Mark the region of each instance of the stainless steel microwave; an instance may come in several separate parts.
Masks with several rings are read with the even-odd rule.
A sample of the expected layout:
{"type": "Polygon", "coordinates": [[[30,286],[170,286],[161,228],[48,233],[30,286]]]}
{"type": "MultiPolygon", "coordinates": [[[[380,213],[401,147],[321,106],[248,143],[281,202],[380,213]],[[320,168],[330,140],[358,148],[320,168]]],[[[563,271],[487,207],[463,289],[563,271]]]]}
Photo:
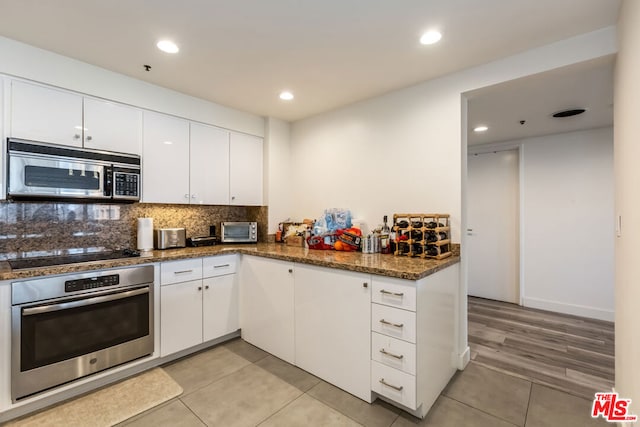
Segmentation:
{"type": "Polygon", "coordinates": [[[257,222],[221,222],[221,239],[222,243],[257,243],[257,222]]]}
{"type": "Polygon", "coordinates": [[[140,156],[136,155],[78,148],[9,138],[7,142],[8,159],[7,178],[7,199],[35,199],[46,200],[55,199],[134,202],[140,200],[141,178],[140,156]]]}

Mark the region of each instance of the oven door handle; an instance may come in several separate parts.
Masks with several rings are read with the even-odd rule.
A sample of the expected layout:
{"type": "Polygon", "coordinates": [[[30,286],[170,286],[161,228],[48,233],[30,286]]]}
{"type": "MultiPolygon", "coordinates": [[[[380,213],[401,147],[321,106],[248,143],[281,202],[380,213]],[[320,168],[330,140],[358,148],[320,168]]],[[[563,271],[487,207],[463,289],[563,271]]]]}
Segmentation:
{"type": "Polygon", "coordinates": [[[111,301],[117,300],[143,294],[149,293],[148,287],[101,296],[61,303],[34,307],[24,308],[21,315],[26,316],[46,313],[85,306],[111,301]]]}

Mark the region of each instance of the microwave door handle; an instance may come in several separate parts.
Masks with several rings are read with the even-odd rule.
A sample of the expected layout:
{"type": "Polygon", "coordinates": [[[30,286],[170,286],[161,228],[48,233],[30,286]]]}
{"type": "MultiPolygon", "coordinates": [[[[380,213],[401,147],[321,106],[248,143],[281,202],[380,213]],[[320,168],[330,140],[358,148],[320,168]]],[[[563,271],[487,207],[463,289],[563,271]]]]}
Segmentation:
{"type": "Polygon", "coordinates": [[[103,192],[104,196],[108,197],[112,197],[113,196],[112,192],[113,186],[113,167],[111,166],[105,166],[103,169],[104,179],[103,186],[104,184],[103,192]]]}

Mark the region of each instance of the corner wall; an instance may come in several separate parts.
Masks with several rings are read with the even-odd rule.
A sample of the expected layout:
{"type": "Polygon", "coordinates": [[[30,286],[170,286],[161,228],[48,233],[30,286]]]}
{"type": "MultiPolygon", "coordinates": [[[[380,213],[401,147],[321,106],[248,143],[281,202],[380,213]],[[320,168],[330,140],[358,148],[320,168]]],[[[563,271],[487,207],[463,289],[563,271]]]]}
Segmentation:
{"type": "MultiPolygon", "coordinates": [[[[329,207],[348,207],[371,227],[381,223],[382,216],[404,211],[437,211],[452,214],[452,241],[462,243],[462,256],[465,257],[465,236],[461,234],[464,207],[461,195],[467,170],[462,168],[467,149],[463,144],[462,125],[467,119],[460,114],[465,111],[463,93],[517,78],[617,53],[615,28],[608,27],[603,29],[538,48],[494,62],[423,83],[294,123],[291,132],[292,194],[290,188],[279,190],[289,192],[293,203],[292,215],[297,218],[316,217],[329,207]]],[[[466,265],[463,260],[458,303],[458,350],[461,360],[467,348],[466,265]]]]}
{"type": "Polygon", "coordinates": [[[640,414],[640,327],[640,308],[640,263],[638,258],[640,239],[640,173],[638,162],[640,158],[640,121],[637,117],[640,113],[640,71],[640,2],[633,0],[624,0],[620,9],[618,22],[620,47],[616,65],[614,95],[614,159],[616,194],[616,214],[621,216],[621,228],[615,244],[615,291],[616,326],[615,347],[615,388],[622,398],[633,399],[631,413],[640,414]]]}

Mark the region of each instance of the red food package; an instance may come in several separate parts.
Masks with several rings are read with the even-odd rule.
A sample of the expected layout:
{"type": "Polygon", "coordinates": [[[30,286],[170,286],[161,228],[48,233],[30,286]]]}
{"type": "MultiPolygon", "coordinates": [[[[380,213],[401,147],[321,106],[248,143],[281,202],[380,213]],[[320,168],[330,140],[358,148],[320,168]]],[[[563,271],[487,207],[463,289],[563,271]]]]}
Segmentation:
{"type": "Polygon", "coordinates": [[[331,244],[325,243],[325,238],[329,241],[333,241],[335,234],[333,233],[328,233],[324,234],[311,236],[306,239],[310,249],[329,250],[333,249],[333,246],[331,244]]]}

